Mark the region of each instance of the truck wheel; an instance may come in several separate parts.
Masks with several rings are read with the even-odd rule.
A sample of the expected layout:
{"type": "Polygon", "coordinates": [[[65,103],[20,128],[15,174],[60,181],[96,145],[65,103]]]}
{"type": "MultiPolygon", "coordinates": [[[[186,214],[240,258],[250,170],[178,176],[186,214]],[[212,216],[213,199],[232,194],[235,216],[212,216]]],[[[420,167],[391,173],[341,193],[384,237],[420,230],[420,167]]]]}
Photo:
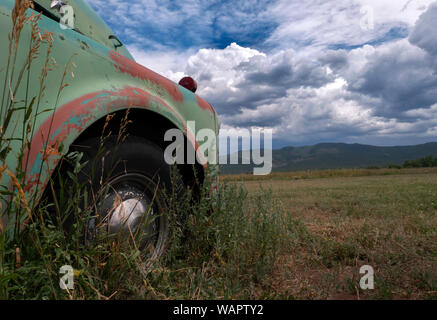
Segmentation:
{"type": "Polygon", "coordinates": [[[155,144],[141,137],[130,136],[123,142],[118,144],[115,136],[107,139],[103,146],[97,147],[99,140],[93,139],[81,142],[81,147],[74,147],[75,151],[84,152],[83,161],[89,161],[80,173],[80,180],[86,183],[90,192],[88,198],[92,197],[94,206],[93,215],[88,222],[85,237],[86,241],[92,243],[98,239],[98,234],[119,235],[122,240],[135,241],[135,245],[146,257],[149,262],[162,256],[168,244],[169,236],[168,197],[171,190],[183,191],[182,179],[178,176],[171,175],[171,167],[164,160],[164,151],[155,144]]]}

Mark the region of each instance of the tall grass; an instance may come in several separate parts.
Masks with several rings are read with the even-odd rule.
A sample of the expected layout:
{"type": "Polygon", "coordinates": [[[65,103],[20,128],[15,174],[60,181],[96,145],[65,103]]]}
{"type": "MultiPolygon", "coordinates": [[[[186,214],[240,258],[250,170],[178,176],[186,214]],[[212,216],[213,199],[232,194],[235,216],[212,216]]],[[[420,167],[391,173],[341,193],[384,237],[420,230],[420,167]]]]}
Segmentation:
{"type": "Polygon", "coordinates": [[[211,182],[205,181],[200,202],[194,201],[190,192],[186,191],[183,197],[168,199],[170,204],[168,213],[171,217],[172,235],[167,255],[149,265],[134,242],[124,242],[115,237],[91,243],[83,242],[83,233],[93,211],[80,206],[87,197],[86,190],[77,178],[81,167],[80,154],[74,153],[67,157],[75,170],[69,173],[69,189],[63,191],[71,196],[58,204],[44,202],[33,213],[34,218],[14,243],[3,243],[2,251],[0,281],[0,299],[187,299],[258,298],[274,294],[271,279],[277,260],[281,255],[299,245],[302,237],[306,234],[305,227],[287,215],[281,205],[273,200],[271,193],[267,191],[255,196],[249,196],[243,187],[230,184],[221,184],[215,196],[210,195],[211,182]],[[74,291],[64,291],[59,288],[60,268],[64,265],[72,265],[75,270],[74,291]],[[67,231],[59,221],[71,214],[74,222],[67,231]],[[49,213],[54,206],[59,206],[59,212],[65,212],[63,217],[49,213]],[[181,220],[181,212],[187,213],[181,220]]]}
{"type": "Polygon", "coordinates": [[[190,209],[191,213],[184,225],[185,230],[182,237],[177,237],[171,248],[164,265],[152,272],[147,278],[149,286],[155,290],[146,293],[147,298],[210,299],[248,299],[261,298],[275,295],[271,282],[276,263],[282,255],[293,250],[300,245],[301,240],[306,234],[306,228],[288,215],[280,203],[274,200],[270,191],[261,189],[259,194],[250,196],[243,187],[233,184],[223,183],[219,188],[216,197],[209,197],[207,188],[203,189],[202,201],[190,209]]]}

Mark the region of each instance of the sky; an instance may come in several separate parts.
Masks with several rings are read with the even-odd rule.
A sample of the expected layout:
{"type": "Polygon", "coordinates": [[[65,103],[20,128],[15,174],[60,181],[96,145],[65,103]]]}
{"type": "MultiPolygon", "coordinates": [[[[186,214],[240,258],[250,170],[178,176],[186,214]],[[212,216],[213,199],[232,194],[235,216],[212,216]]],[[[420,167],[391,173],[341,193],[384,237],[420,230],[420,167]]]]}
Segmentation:
{"type": "Polygon", "coordinates": [[[186,75],[191,76],[198,82],[198,94],[211,103],[217,111],[224,129],[265,128],[273,130],[274,147],[310,145],[325,142],[338,142],[380,145],[408,145],[437,141],[437,14],[437,1],[433,0],[233,0],[129,0],[87,0],[123,41],[138,62],[176,82],[186,75]]]}

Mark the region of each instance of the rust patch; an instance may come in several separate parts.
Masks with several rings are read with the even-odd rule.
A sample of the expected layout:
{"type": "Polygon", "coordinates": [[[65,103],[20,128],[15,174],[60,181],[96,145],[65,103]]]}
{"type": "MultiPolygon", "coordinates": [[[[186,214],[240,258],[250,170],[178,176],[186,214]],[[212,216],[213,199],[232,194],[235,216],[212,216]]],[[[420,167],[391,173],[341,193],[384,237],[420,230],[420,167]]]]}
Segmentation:
{"type": "Polygon", "coordinates": [[[214,109],[210,104],[200,97],[196,95],[197,100],[198,104],[201,109],[210,111],[211,113],[215,114],[215,110],[214,109]]]}
{"type": "Polygon", "coordinates": [[[133,77],[141,79],[150,81],[155,84],[162,86],[168,93],[176,102],[184,102],[184,99],[183,95],[178,87],[175,83],[164,77],[141,65],[126,57],[121,55],[114,51],[109,51],[109,55],[111,59],[115,62],[114,66],[119,70],[124,73],[130,74],[133,77]]]}

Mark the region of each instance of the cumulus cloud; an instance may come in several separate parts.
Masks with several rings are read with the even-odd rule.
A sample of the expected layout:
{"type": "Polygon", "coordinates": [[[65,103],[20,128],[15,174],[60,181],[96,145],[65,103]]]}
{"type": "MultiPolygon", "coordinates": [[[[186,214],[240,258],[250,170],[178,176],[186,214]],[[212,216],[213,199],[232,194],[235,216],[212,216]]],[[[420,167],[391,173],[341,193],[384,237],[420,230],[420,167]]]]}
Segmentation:
{"type": "Polygon", "coordinates": [[[384,119],[373,115],[372,109],[361,105],[352,98],[353,94],[348,91],[346,81],[341,78],[336,78],[328,72],[328,67],[296,58],[293,50],[281,51],[270,55],[234,44],[222,50],[201,50],[190,58],[185,72],[200,80],[200,94],[212,102],[221,116],[224,125],[238,128],[245,127],[268,127],[274,129],[275,137],[293,142],[302,141],[303,136],[310,134],[312,139],[336,139],[347,134],[359,135],[378,130],[386,130],[392,121],[384,122],[384,119]]]}
{"type": "Polygon", "coordinates": [[[296,58],[293,50],[282,51],[269,55],[253,49],[245,48],[234,43],[222,50],[212,49],[203,49],[189,59],[185,73],[196,78],[201,85],[199,93],[204,96],[215,105],[222,115],[234,115],[240,113],[244,110],[252,110],[264,105],[273,104],[276,100],[287,96],[287,91],[292,88],[305,87],[319,87],[332,80],[327,72],[327,68],[318,64],[296,58]]]}

